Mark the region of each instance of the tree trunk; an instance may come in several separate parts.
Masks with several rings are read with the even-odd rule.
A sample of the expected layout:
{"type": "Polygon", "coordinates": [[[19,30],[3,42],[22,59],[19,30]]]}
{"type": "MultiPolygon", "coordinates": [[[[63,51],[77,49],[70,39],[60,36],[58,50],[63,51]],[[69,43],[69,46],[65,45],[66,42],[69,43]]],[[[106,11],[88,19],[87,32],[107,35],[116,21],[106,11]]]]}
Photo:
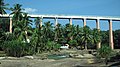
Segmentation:
{"type": "Polygon", "coordinates": [[[101,48],[101,42],[96,43],[97,45],[97,49],[101,48]]]}
{"type": "Polygon", "coordinates": [[[87,50],[87,42],[85,42],[85,50],[87,50]]]}
{"type": "Polygon", "coordinates": [[[26,35],[26,40],[29,44],[30,41],[28,37],[27,31],[25,31],[26,35]]]}
{"type": "Polygon", "coordinates": [[[57,31],[56,33],[55,31],[55,35],[54,40],[57,41],[58,41],[57,31]]]}

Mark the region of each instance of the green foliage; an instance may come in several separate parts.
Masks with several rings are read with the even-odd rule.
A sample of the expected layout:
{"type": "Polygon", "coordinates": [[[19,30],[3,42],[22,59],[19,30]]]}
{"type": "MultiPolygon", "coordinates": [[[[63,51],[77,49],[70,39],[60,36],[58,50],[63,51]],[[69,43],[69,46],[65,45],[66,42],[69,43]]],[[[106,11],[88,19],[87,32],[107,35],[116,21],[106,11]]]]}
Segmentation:
{"type": "Polygon", "coordinates": [[[101,58],[104,58],[104,60],[107,66],[108,63],[108,60],[112,54],[112,50],[109,46],[105,45],[102,46],[102,47],[98,49],[98,53],[97,56],[101,58]]]}
{"type": "Polygon", "coordinates": [[[6,14],[6,11],[5,10],[9,8],[5,7],[9,5],[10,4],[6,4],[5,5],[4,0],[0,0],[0,14],[6,14]]]}
{"type": "Polygon", "coordinates": [[[102,58],[108,58],[111,54],[112,50],[109,46],[105,45],[104,45],[99,49],[98,50],[98,55],[102,58]]]}
{"type": "Polygon", "coordinates": [[[46,45],[48,51],[55,50],[55,51],[59,49],[60,48],[60,44],[58,44],[53,41],[48,41],[46,45]]]}
{"type": "Polygon", "coordinates": [[[5,51],[7,54],[7,55],[11,56],[20,57],[25,55],[29,55],[33,54],[33,47],[27,43],[24,42],[19,40],[12,40],[10,41],[6,41],[4,42],[4,46],[3,47],[5,51]]]}
{"type": "Polygon", "coordinates": [[[7,18],[0,18],[0,29],[5,32],[8,32],[9,30],[9,19],[7,18]]]}
{"type": "Polygon", "coordinates": [[[120,47],[120,29],[116,30],[114,32],[114,45],[116,46],[113,46],[117,49],[119,49],[120,47]]]}
{"type": "Polygon", "coordinates": [[[109,31],[102,31],[100,32],[101,36],[101,44],[109,44],[109,31]]]}
{"type": "MultiPolygon", "coordinates": [[[[9,9],[13,12],[10,15],[12,14],[13,15],[12,19],[13,23],[13,28],[12,26],[13,32],[14,33],[5,33],[9,28],[9,23],[6,23],[10,20],[2,18],[0,20],[0,48],[5,51],[8,55],[13,56],[20,57],[26,55],[31,55],[35,53],[39,53],[45,51],[49,51],[53,50],[56,51],[60,49],[61,44],[69,44],[71,48],[72,47],[75,47],[84,45],[86,50],[87,48],[87,46],[93,44],[91,45],[96,44],[101,41],[103,45],[109,42],[109,40],[108,31],[101,31],[101,32],[97,29],[95,29],[91,30],[88,26],[84,26],[83,28],[79,27],[79,25],[75,26],[76,25],[65,24],[67,25],[63,26],[60,24],[58,24],[55,28],[51,22],[49,21],[44,23],[44,26],[43,24],[41,28],[39,25],[40,21],[42,21],[42,17],[41,20],[39,17],[35,19],[35,21],[36,29],[32,29],[31,25],[32,25],[30,18],[27,14],[21,11],[24,10],[20,4],[15,4],[13,8],[11,8],[9,9]],[[28,38],[30,41],[30,43],[27,42],[28,38]],[[5,27],[3,26],[6,25],[5,27]],[[101,33],[101,35],[99,34],[101,33]],[[102,41],[101,39],[102,37],[102,41]],[[3,31],[4,30],[6,31],[3,31]]],[[[102,58],[106,58],[107,60],[110,55],[112,50],[107,46],[103,46],[98,50],[98,55],[102,58]]],[[[120,37],[120,31],[118,30],[117,29],[114,33],[114,40],[116,45],[119,45],[120,37]]],[[[8,4],[4,4],[4,0],[0,0],[0,14],[6,14],[5,10],[7,5],[8,4]]]]}
{"type": "Polygon", "coordinates": [[[52,24],[50,22],[46,22],[42,27],[40,30],[40,28],[36,28],[33,33],[31,40],[31,44],[34,45],[35,49],[35,52],[39,52],[38,53],[45,51],[57,50],[59,46],[54,40],[54,32],[52,24]],[[48,34],[48,32],[49,32],[49,33],[48,34]]]}
{"type": "Polygon", "coordinates": [[[40,18],[38,17],[36,18],[34,19],[36,20],[34,20],[36,28],[39,28],[40,20],[40,18]]]}
{"type": "Polygon", "coordinates": [[[57,43],[54,45],[54,50],[57,51],[60,49],[61,45],[57,43]]]}
{"type": "Polygon", "coordinates": [[[22,19],[22,12],[23,14],[22,10],[24,9],[20,8],[23,6],[19,4],[15,4],[13,8],[11,8],[9,9],[13,12],[9,15],[13,14],[13,20],[15,25],[17,25],[17,21],[23,20],[22,19]]]}
{"type": "Polygon", "coordinates": [[[84,26],[86,27],[83,27],[83,30],[81,34],[81,39],[83,44],[85,44],[85,48],[87,51],[87,47],[88,43],[92,43],[92,37],[91,30],[88,26],[84,26]]]}
{"type": "Polygon", "coordinates": [[[92,43],[96,44],[101,41],[100,30],[95,28],[92,30],[92,43]]]}
{"type": "Polygon", "coordinates": [[[2,49],[2,45],[5,39],[5,32],[2,32],[4,31],[0,29],[0,49],[2,49]]]}
{"type": "MultiPolygon", "coordinates": [[[[30,18],[27,14],[28,13],[21,12],[24,10],[20,4],[15,4],[14,7],[13,7],[9,9],[13,12],[10,15],[12,14],[13,15],[12,19],[13,23],[13,28],[12,26],[13,32],[13,34],[11,34],[3,32],[3,30],[8,31],[4,29],[1,28],[5,28],[9,29],[9,23],[6,23],[10,20],[3,19],[5,18],[0,19],[0,47],[6,51],[8,55],[15,56],[22,56],[28,54],[34,54],[32,53],[36,52],[40,53],[39,52],[55,50],[59,50],[61,44],[68,44],[71,46],[69,47],[85,46],[85,50],[88,47],[86,46],[95,44],[95,46],[98,42],[102,42],[102,44],[108,44],[109,42],[109,34],[108,36],[109,31],[101,31],[97,29],[95,29],[91,30],[90,27],[86,26],[82,27],[79,27],[79,25],[75,26],[75,25],[66,24],[65,26],[58,23],[56,27],[54,27],[52,23],[49,22],[51,21],[45,22],[40,28],[39,23],[42,22],[42,18],[39,17],[34,20],[36,27],[34,30],[31,26],[32,24],[30,18]],[[30,41],[30,43],[27,42],[28,38],[30,41]],[[5,25],[6,25],[6,27],[2,27],[5,25]]],[[[104,46],[102,48],[98,50],[99,55],[104,58],[108,56],[109,54],[110,49],[108,47],[104,46]]],[[[120,31],[118,30],[117,29],[114,33],[114,41],[116,46],[118,46],[120,42],[120,31]]],[[[4,4],[4,0],[0,0],[0,14],[4,14],[6,13],[5,11],[7,4],[4,4]]]]}
{"type": "Polygon", "coordinates": [[[67,43],[72,47],[76,47],[78,44],[76,40],[71,40],[67,43]]]}

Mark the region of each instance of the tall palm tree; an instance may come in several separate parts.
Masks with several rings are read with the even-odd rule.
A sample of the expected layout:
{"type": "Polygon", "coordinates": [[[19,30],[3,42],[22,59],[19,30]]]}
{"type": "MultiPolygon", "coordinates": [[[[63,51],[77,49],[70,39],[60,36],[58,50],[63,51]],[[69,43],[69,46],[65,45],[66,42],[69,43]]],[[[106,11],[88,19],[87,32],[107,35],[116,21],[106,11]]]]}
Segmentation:
{"type": "Polygon", "coordinates": [[[30,23],[33,21],[29,19],[31,17],[27,16],[27,13],[25,13],[24,12],[23,17],[21,21],[18,21],[18,25],[16,27],[14,31],[15,34],[19,36],[17,37],[20,37],[20,39],[25,39],[26,42],[28,38],[28,33],[31,33],[32,31],[30,29],[31,26],[29,25],[33,23],[30,23]],[[20,32],[21,32],[21,33],[20,34],[20,32]]]}
{"type": "Polygon", "coordinates": [[[13,16],[13,20],[12,18],[13,22],[13,26],[14,30],[13,28],[14,33],[19,39],[23,39],[27,40],[28,38],[27,34],[29,30],[30,31],[29,29],[30,27],[29,23],[30,25],[31,23],[30,24],[31,20],[29,19],[30,17],[26,15],[28,14],[21,11],[24,9],[20,8],[23,6],[19,4],[15,4],[13,8],[10,8],[12,12],[10,15],[12,14],[13,16]],[[20,34],[20,32],[21,32],[21,33],[20,34]]]}
{"type": "Polygon", "coordinates": [[[105,31],[101,31],[101,33],[100,31],[101,37],[102,41],[101,39],[101,44],[109,44],[109,30],[105,31]]]}
{"type": "Polygon", "coordinates": [[[5,10],[9,8],[5,7],[9,5],[10,4],[5,4],[4,1],[5,0],[0,0],[0,14],[7,14],[5,10]]]}
{"type": "Polygon", "coordinates": [[[30,41],[34,44],[35,48],[35,51],[38,52],[46,51],[47,50],[46,45],[47,47],[47,42],[49,41],[53,41],[54,39],[54,35],[52,23],[51,24],[49,20],[47,23],[46,21],[42,27],[42,29],[36,28],[35,27],[34,34],[32,36],[32,41],[30,41]]]}
{"type": "Polygon", "coordinates": [[[34,21],[37,29],[38,27],[39,29],[40,19],[38,16],[37,19],[36,17],[34,21]]]}
{"type": "Polygon", "coordinates": [[[58,23],[57,26],[54,31],[55,35],[55,39],[54,40],[59,42],[60,43],[62,37],[62,33],[63,33],[61,24],[58,23]]]}
{"type": "Polygon", "coordinates": [[[92,34],[92,39],[91,39],[93,43],[93,44],[97,45],[97,49],[98,48],[98,44],[101,40],[101,37],[99,29],[95,29],[97,28],[93,29],[92,34]]]}
{"type": "Polygon", "coordinates": [[[85,50],[87,50],[87,47],[88,43],[91,43],[92,35],[91,34],[91,30],[88,26],[84,26],[86,27],[83,27],[83,30],[81,34],[82,35],[81,38],[82,41],[85,45],[85,50]]]}
{"type": "MultiPolygon", "coordinates": [[[[81,46],[82,49],[82,41],[81,41],[81,37],[82,36],[81,33],[82,33],[82,28],[79,27],[79,25],[78,25],[75,27],[74,38],[73,39],[75,39],[77,41],[77,46],[81,46]]],[[[77,48],[78,48],[78,47],[77,48]]],[[[79,47],[80,48],[80,47],[79,47]]]]}
{"type": "Polygon", "coordinates": [[[23,14],[22,10],[24,9],[20,8],[23,6],[19,4],[15,4],[13,8],[10,8],[12,12],[10,15],[13,14],[13,19],[14,21],[18,21],[22,20],[22,12],[23,14]]]}
{"type": "Polygon", "coordinates": [[[33,21],[29,19],[31,17],[26,15],[28,14],[26,13],[23,14],[22,23],[20,24],[23,24],[23,28],[22,28],[25,33],[25,36],[27,40],[28,38],[28,33],[31,33],[32,31],[30,29],[31,26],[29,26],[33,24],[31,22],[33,21]]]}
{"type": "Polygon", "coordinates": [[[54,35],[52,23],[51,24],[49,20],[48,22],[44,23],[43,29],[45,36],[46,37],[50,40],[54,40],[53,36],[54,38],[54,35]],[[48,34],[48,32],[49,32],[49,33],[48,34]]]}
{"type": "Polygon", "coordinates": [[[66,24],[65,29],[65,34],[64,34],[67,39],[67,41],[68,41],[72,40],[74,33],[73,34],[74,30],[74,26],[69,24],[66,24]]]}
{"type": "Polygon", "coordinates": [[[23,6],[19,4],[15,4],[13,8],[11,8],[9,9],[13,12],[9,15],[13,15],[12,20],[13,23],[11,24],[13,25],[12,28],[12,29],[14,33],[14,28],[16,28],[20,25],[23,15],[21,14],[23,14],[22,10],[24,9],[20,8],[23,6]]]}
{"type": "MultiPolygon", "coordinates": [[[[7,14],[5,10],[6,10],[10,9],[6,7],[10,4],[6,4],[5,5],[4,0],[0,0],[0,14],[7,14]]],[[[0,30],[1,28],[5,30],[7,29],[4,29],[8,27],[8,22],[7,24],[8,20],[9,19],[0,18],[0,30]],[[3,25],[4,25],[4,26],[3,27],[3,25]]]]}

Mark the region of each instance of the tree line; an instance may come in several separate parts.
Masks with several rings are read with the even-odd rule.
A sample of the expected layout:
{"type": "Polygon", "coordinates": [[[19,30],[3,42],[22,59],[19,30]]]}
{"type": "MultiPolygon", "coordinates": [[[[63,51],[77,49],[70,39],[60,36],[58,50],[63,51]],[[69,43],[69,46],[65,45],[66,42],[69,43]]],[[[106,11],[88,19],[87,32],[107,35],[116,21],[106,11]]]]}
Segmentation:
{"type": "MultiPolygon", "coordinates": [[[[28,16],[28,13],[23,12],[24,8],[23,10],[22,5],[18,4],[16,4],[12,7],[11,8],[7,8],[8,4],[6,4],[5,5],[4,0],[0,0],[0,14],[6,14],[5,10],[7,10],[7,9],[11,11],[10,15],[13,15],[12,19],[13,23],[12,29],[13,31],[13,33],[5,32],[9,30],[9,19],[4,18],[0,18],[0,49],[4,51],[9,55],[12,56],[16,56],[18,57],[26,55],[31,55],[37,53],[45,52],[50,51],[56,51],[60,50],[60,46],[65,44],[69,44],[70,47],[68,48],[73,49],[85,49],[87,50],[88,48],[92,49],[96,49],[97,43],[100,42],[101,42],[101,45],[108,45],[109,43],[109,31],[100,31],[100,30],[95,28],[93,29],[87,26],[81,27],[78,25],[69,25],[71,24],[62,25],[58,23],[56,27],[54,27],[52,23],[50,21],[46,22],[41,26],[39,25],[41,20],[40,21],[40,17],[35,18],[35,20],[34,21],[30,20],[30,16],[28,16]],[[32,22],[34,22],[36,27],[34,28],[32,28],[32,22]]],[[[115,48],[120,48],[120,29],[118,30],[113,31],[114,33],[114,40],[115,48]]]]}

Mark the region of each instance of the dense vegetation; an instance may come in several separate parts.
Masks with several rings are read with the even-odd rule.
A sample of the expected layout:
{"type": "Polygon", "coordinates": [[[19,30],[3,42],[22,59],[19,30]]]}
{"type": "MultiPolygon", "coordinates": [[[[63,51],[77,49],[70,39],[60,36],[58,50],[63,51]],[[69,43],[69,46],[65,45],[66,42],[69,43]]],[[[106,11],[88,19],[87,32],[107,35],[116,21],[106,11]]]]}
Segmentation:
{"type": "MultiPolygon", "coordinates": [[[[40,53],[44,51],[53,51],[51,50],[57,51],[59,50],[61,45],[68,44],[69,44],[71,49],[75,48],[78,49],[83,49],[92,48],[96,49],[96,46],[98,42],[101,42],[102,45],[107,44],[109,44],[109,37],[108,32],[110,31],[100,31],[97,29],[91,29],[91,28],[87,26],[83,27],[79,27],[79,25],[72,25],[68,24],[64,25],[58,24],[57,25],[55,28],[52,23],[49,22],[51,21],[46,22],[41,26],[39,25],[41,20],[41,18],[40,17],[36,18],[35,19],[34,21],[30,20],[30,18],[27,14],[27,13],[21,11],[23,10],[22,5],[18,4],[15,4],[14,7],[8,9],[11,10],[11,14],[9,15],[13,15],[12,19],[13,23],[12,30],[13,28],[13,33],[6,32],[9,30],[9,19],[6,20],[5,18],[0,18],[0,49],[4,51],[9,55],[12,56],[16,56],[18,57],[26,55],[31,55],[35,53],[40,53]],[[36,26],[35,28],[31,28],[32,22],[34,22],[36,26]]],[[[115,30],[114,33],[114,40],[115,48],[120,48],[120,30],[115,30]]],[[[5,12],[7,4],[4,4],[3,0],[0,0],[0,14],[6,14],[6,12],[5,12]]]]}

